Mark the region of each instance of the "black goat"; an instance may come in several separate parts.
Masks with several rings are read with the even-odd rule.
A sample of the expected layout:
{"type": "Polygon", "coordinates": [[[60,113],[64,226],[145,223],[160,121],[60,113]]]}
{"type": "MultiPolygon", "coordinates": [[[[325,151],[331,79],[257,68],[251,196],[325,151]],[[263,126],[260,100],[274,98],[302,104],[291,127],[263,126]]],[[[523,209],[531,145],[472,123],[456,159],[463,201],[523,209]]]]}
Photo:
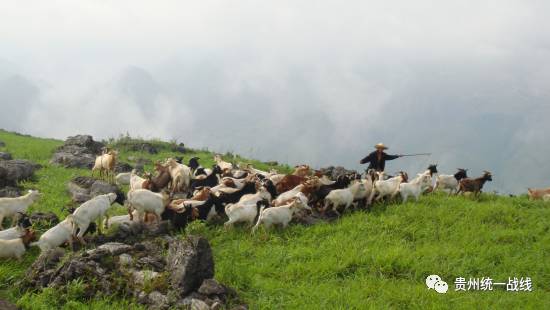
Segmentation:
{"type": "Polygon", "coordinates": [[[193,158],[189,159],[188,165],[192,171],[196,171],[200,166],[199,162],[197,161],[201,158],[195,157],[191,157],[193,158]]]}
{"type": "Polygon", "coordinates": [[[210,195],[208,199],[202,204],[195,207],[198,209],[198,219],[205,221],[208,219],[208,215],[209,215],[212,209],[212,207],[214,207],[216,212],[219,216],[223,216],[225,213],[225,211],[221,201],[214,195],[210,195]]]}
{"type": "Polygon", "coordinates": [[[340,175],[336,180],[334,184],[328,185],[321,185],[317,191],[313,193],[311,201],[314,204],[323,200],[332,190],[339,189],[343,189],[347,187],[351,182],[350,178],[349,177],[345,175],[340,175]]]}
{"type": "Polygon", "coordinates": [[[17,226],[21,227],[22,228],[27,228],[32,226],[32,224],[28,215],[24,213],[20,212],[18,212],[20,216],[17,222],[17,226]]]}
{"type": "Polygon", "coordinates": [[[267,179],[262,180],[262,184],[271,195],[272,199],[275,199],[278,195],[276,188],[276,187],[271,180],[267,179]]]}
{"type": "Polygon", "coordinates": [[[205,178],[203,179],[196,179],[191,182],[191,189],[193,192],[196,188],[205,186],[209,187],[213,187],[217,185],[218,185],[219,181],[218,182],[218,177],[222,172],[221,168],[217,165],[214,165],[213,168],[212,173],[205,178]]]}
{"type": "Polygon", "coordinates": [[[431,171],[430,172],[430,176],[433,176],[433,174],[437,174],[438,172],[437,168],[437,164],[432,164],[428,166],[427,170],[431,171]]]}
{"type": "Polygon", "coordinates": [[[221,193],[219,197],[219,199],[222,204],[235,203],[239,201],[241,197],[247,194],[252,194],[256,193],[256,183],[254,182],[246,182],[243,188],[239,191],[232,193],[221,193]]]}
{"type": "Polygon", "coordinates": [[[177,212],[170,208],[165,208],[165,209],[161,216],[162,220],[169,220],[174,228],[180,230],[185,229],[189,222],[193,220],[193,210],[191,206],[184,206],[184,212],[177,212]]]}

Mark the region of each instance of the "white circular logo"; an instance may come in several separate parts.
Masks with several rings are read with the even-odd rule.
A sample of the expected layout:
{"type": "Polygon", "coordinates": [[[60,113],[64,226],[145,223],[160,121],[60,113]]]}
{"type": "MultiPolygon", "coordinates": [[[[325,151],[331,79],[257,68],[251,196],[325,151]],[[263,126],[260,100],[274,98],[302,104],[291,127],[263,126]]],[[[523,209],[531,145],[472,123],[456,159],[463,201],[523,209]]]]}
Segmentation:
{"type": "Polygon", "coordinates": [[[429,275],[426,279],[426,284],[429,289],[433,289],[435,288],[434,286],[436,282],[441,281],[441,278],[437,275],[429,275]]]}
{"type": "Polygon", "coordinates": [[[442,281],[437,281],[434,286],[435,291],[436,291],[441,294],[445,294],[448,290],[448,284],[446,282],[442,281]]]}

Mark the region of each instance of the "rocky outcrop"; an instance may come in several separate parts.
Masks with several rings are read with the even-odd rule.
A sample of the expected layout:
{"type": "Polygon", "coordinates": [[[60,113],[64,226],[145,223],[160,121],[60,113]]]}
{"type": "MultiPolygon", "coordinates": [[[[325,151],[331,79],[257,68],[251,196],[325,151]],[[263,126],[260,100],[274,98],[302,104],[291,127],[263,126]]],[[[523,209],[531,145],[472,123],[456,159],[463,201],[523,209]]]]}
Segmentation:
{"type": "Polygon", "coordinates": [[[335,167],[334,166],[330,166],[328,167],[319,169],[320,172],[324,175],[326,175],[332,179],[335,180],[340,176],[350,174],[357,173],[357,171],[353,170],[348,170],[343,167],[339,166],[335,167]]]}
{"type": "Polygon", "coordinates": [[[0,309],[5,310],[18,310],[18,307],[15,305],[5,300],[0,299],[0,309]]]}
{"type": "Polygon", "coordinates": [[[6,187],[0,189],[0,197],[16,197],[21,196],[21,191],[19,188],[10,186],[6,186],[6,187]]]}
{"type": "Polygon", "coordinates": [[[178,288],[184,295],[198,289],[204,279],[212,278],[214,275],[214,263],[210,247],[208,242],[205,238],[191,237],[184,242],[171,242],[169,249],[167,259],[168,268],[171,272],[169,279],[172,286],[178,288]]]}
{"type": "Polygon", "coordinates": [[[153,163],[152,160],[151,160],[147,158],[130,156],[129,158],[128,156],[128,160],[135,163],[135,167],[134,168],[138,173],[142,173],[144,170],[144,166],[153,163]]]}
{"type": "Polygon", "coordinates": [[[62,293],[72,281],[78,279],[85,287],[85,298],[91,298],[99,294],[107,296],[133,296],[135,300],[151,309],[215,309],[226,308],[228,301],[236,302],[236,291],[214,280],[214,265],[211,249],[207,240],[202,237],[191,236],[181,239],[165,236],[135,243],[109,242],[87,251],[66,254],[60,249],[43,252],[30,267],[20,285],[27,290],[36,291],[47,287],[51,287],[62,293]]]}
{"type": "Polygon", "coordinates": [[[64,145],[58,148],[53,155],[51,162],[52,163],[61,165],[65,167],[76,168],[84,168],[91,169],[94,165],[96,156],[100,154],[103,147],[105,147],[103,143],[99,142],[93,140],[92,136],[86,135],[78,135],[76,136],[70,137],[65,141],[64,145]]]}
{"type": "Polygon", "coordinates": [[[10,160],[12,159],[12,155],[10,153],[4,152],[0,152],[0,160],[10,160]]]}
{"type": "Polygon", "coordinates": [[[181,143],[177,144],[173,144],[171,149],[173,152],[184,153],[186,152],[186,149],[184,143],[181,143]]]}
{"type": "Polygon", "coordinates": [[[159,151],[157,147],[151,143],[142,141],[143,140],[129,140],[125,141],[117,141],[116,143],[116,147],[127,151],[136,152],[142,152],[152,154],[157,154],[159,151]]]}
{"type": "Polygon", "coordinates": [[[33,212],[29,217],[32,223],[37,226],[39,227],[43,227],[50,228],[54,226],[58,223],[59,223],[59,219],[55,213],[51,212],[33,212]]]}
{"type": "Polygon", "coordinates": [[[67,189],[71,196],[73,201],[79,203],[85,202],[96,196],[113,192],[118,194],[122,193],[121,189],[117,186],[109,183],[102,180],[97,180],[93,178],[85,176],[79,176],[74,178],[67,183],[67,189]]]}
{"type": "Polygon", "coordinates": [[[21,160],[17,159],[15,160],[0,160],[0,187],[11,186],[17,186],[18,181],[25,180],[31,178],[35,171],[41,167],[40,165],[27,160],[21,160]]]}
{"type": "Polygon", "coordinates": [[[130,164],[123,162],[117,161],[115,165],[115,170],[114,168],[115,173],[131,172],[133,168],[130,164]]]}

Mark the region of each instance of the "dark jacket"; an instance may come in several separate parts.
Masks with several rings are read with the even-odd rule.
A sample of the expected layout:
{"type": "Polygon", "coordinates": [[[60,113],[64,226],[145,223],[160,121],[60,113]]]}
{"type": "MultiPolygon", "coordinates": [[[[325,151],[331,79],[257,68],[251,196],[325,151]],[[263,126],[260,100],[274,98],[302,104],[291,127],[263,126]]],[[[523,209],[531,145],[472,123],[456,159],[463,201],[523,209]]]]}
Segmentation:
{"type": "Polygon", "coordinates": [[[385,167],[385,161],[387,160],[391,160],[401,157],[398,155],[390,155],[382,151],[382,155],[380,161],[377,154],[377,151],[374,151],[360,161],[361,164],[369,163],[368,169],[373,169],[377,171],[384,171],[385,167]]]}

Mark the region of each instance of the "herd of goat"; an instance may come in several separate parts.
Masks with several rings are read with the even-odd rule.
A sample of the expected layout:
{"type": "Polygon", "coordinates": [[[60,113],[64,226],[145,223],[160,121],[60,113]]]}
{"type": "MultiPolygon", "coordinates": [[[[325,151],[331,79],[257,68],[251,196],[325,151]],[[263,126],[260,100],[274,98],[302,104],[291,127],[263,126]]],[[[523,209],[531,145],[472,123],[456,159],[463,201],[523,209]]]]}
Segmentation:
{"type": "MultiPolygon", "coordinates": [[[[68,243],[72,249],[73,239],[85,244],[83,236],[95,227],[100,231],[114,224],[137,222],[152,224],[168,219],[175,228],[185,228],[188,222],[195,220],[210,221],[217,219],[225,220],[225,227],[229,228],[236,223],[248,223],[254,232],[262,225],[266,228],[273,226],[286,227],[293,219],[302,217],[312,212],[319,214],[337,216],[351,207],[368,209],[376,202],[395,199],[398,194],[404,202],[411,198],[418,200],[420,195],[438,190],[456,194],[469,192],[478,195],[487,181],[492,181],[492,174],[486,170],[479,178],[468,178],[466,169],[460,169],[453,175],[438,174],[437,165],[432,165],[409,181],[408,173],[400,172],[395,176],[389,176],[384,173],[371,170],[362,175],[356,173],[339,176],[333,180],[319,171],[315,171],[307,165],[296,166],[292,174],[281,174],[274,170],[268,172],[259,170],[250,165],[238,166],[224,160],[217,154],[212,168],[203,168],[196,157],[191,158],[186,166],[181,159],[168,158],[164,163],[155,163],[154,172],[140,176],[135,171],[113,175],[118,152],[110,150],[97,157],[92,173],[99,172],[100,176],[120,185],[129,185],[129,193],[110,193],[97,196],[79,206],[62,221],[42,234],[37,241],[26,211],[41,195],[33,189],[23,196],[15,198],[0,198],[0,230],[4,218],[12,217],[12,228],[0,231],[0,257],[21,258],[28,246],[37,246],[43,251],[68,243]],[[107,211],[116,202],[127,207],[129,214],[108,217],[107,211]]],[[[532,198],[550,199],[550,190],[530,190],[528,195],[532,198]]]]}

